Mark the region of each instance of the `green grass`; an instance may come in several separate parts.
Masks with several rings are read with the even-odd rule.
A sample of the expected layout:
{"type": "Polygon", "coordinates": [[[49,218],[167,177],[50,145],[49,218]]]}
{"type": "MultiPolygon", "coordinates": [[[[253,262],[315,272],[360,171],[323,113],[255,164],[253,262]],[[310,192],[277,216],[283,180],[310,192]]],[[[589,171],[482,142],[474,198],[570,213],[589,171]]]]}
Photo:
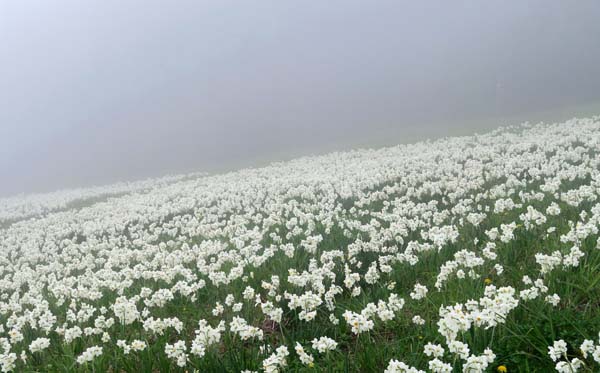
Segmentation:
{"type": "MultiPolygon", "coordinates": [[[[245,369],[258,370],[266,355],[260,353],[259,347],[286,345],[290,351],[288,370],[294,372],[382,372],[392,358],[426,370],[428,358],[421,353],[426,342],[445,343],[436,326],[439,307],[482,297],[485,286],[483,278],[489,278],[494,285],[524,289],[520,279],[526,274],[533,279],[539,278],[539,266],[535,263],[534,255],[539,252],[566,251],[570,246],[559,242],[560,235],[569,231],[568,220],[576,220],[582,210],[590,211],[591,203],[584,203],[577,209],[560,202],[561,216],[550,217],[544,226],[527,231],[522,227],[516,228],[514,241],[497,245],[498,261],[506,271],[501,275],[496,274],[491,263],[487,262],[477,271],[482,277],[475,279],[450,280],[439,292],[433,287],[440,265],[453,258],[454,253],[462,249],[472,250],[480,254],[482,245],[474,245],[474,238],[486,243],[485,230],[518,220],[524,208],[497,215],[492,214],[477,228],[467,224],[459,228],[459,239],[454,243],[445,245],[442,250],[423,253],[416,265],[394,263],[391,274],[384,274],[376,285],[361,284],[363,292],[359,297],[351,297],[347,291],[336,299],[335,313],[340,320],[339,325],[330,324],[325,306],[321,305],[316,319],[309,323],[298,320],[296,311],[284,307],[283,323],[266,329],[263,343],[253,341],[245,343],[226,331],[220,344],[209,349],[202,359],[192,357],[186,369],[177,368],[164,354],[164,345],[180,339],[191,340],[198,320],[205,319],[215,326],[221,319],[230,320],[233,315],[228,309],[222,316],[213,316],[211,311],[216,301],[222,302],[227,294],[239,295],[247,285],[259,289],[262,280],[269,281],[274,274],[281,278],[280,294],[304,292],[285,281],[290,267],[300,272],[309,268],[310,259],[330,250],[342,250],[357,237],[369,236],[354,230],[352,238],[345,237],[341,228],[335,227],[327,234],[320,223],[317,228],[324,238],[314,256],[297,249],[293,257],[289,258],[279,252],[262,266],[252,269],[253,277],[246,282],[239,279],[221,287],[208,286],[199,290],[195,301],[177,294],[164,308],[153,310],[152,317],[177,317],[185,323],[184,332],[180,336],[171,329],[161,336],[153,336],[143,331],[140,321],[124,328],[117,324],[109,330],[113,343],[105,344],[100,341],[100,336],[83,337],[68,345],[63,344],[55,331],[49,335],[52,340],[50,348],[29,358],[27,366],[20,365],[19,371],[60,372],[80,371],[101,372],[139,371],[143,372],[162,371],[238,372],[245,369]],[[360,311],[367,303],[387,298],[393,291],[406,300],[406,305],[395,320],[384,323],[378,320],[373,331],[355,336],[340,316],[346,310],[360,311]],[[338,342],[338,349],[325,355],[314,353],[315,365],[311,368],[302,365],[293,352],[295,342],[300,342],[309,352],[311,339],[329,335],[338,342]],[[125,355],[114,343],[118,339],[135,339],[146,340],[150,348],[142,352],[125,355]],[[85,366],[76,365],[75,358],[91,345],[105,345],[103,355],[85,366]],[[416,282],[426,285],[430,290],[426,299],[419,301],[410,300],[409,293],[416,282]],[[410,323],[413,315],[421,315],[427,322],[422,327],[410,323]],[[546,237],[545,228],[555,226],[556,232],[546,237]],[[391,282],[397,283],[393,290],[387,290],[386,285],[391,282]]],[[[547,348],[554,340],[563,339],[569,343],[571,357],[582,356],[573,348],[586,339],[597,339],[600,329],[600,251],[596,247],[596,234],[581,242],[581,250],[586,254],[579,267],[565,270],[556,270],[543,278],[550,294],[557,293],[562,297],[557,308],[543,301],[543,297],[530,301],[521,301],[518,307],[510,313],[505,323],[491,329],[473,328],[458,338],[470,345],[472,353],[480,354],[486,347],[491,347],[497,356],[490,371],[502,364],[511,372],[552,372],[555,364],[547,357],[547,348]]],[[[266,317],[247,300],[241,314],[251,325],[264,326],[266,317]]],[[[143,286],[155,289],[170,287],[168,283],[139,280],[127,289],[124,295],[131,296],[137,294],[143,286]]],[[[109,307],[116,295],[109,289],[105,289],[103,297],[91,305],[109,307]]],[[[39,335],[28,326],[23,329],[26,338],[15,347],[26,348],[33,337],[39,335]]],[[[266,248],[273,242],[267,234],[277,228],[283,238],[288,231],[283,224],[268,231],[261,242],[266,248]]],[[[56,314],[64,315],[68,305],[58,306],[49,292],[47,298],[56,314]]],[[[363,275],[376,254],[364,252],[357,257],[366,264],[362,268],[363,275]]],[[[343,286],[343,265],[340,260],[334,269],[337,284],[343,286]]],[[[401,246],[395,242],[385,242],[403,250],[410,240],[420,240],[419,235],[413,231],[401,246]]],[[[375,213],[384,210],[383,201],[376,201],[365,209],[375,213]]],[[[439,195],[424,197],[414,203],[442,202],[439,195]]],[[[376,218],[386,227],[390,222],[368,215],[354,218],[365,222],[376,218]]],[[[590,180],[574,180],[563,187],[566,191],[590,180]]],[[[538,211],[545,211],[548,201],[531,203],[538,211]]],[[[210,281],[192,265],[187,265],[199,278],[210,281]]],[[[201,236],[189,240],[191,244],[205,241],[201,236]]],[[[355,201],[343,201],[343,207],[350,208],[355,201]]],[[[297,244],[305,237],[292,238],[291,243],[297,244]]],[[[493,206],[493,201],[480,201],[481,204],[493,206]]],[[[534,190],[537,185],[529,185],[525,190],[534,190]]],[[[4,325],[7,321],[2,314],[0,320],[4,325]]],[[[591,364],[588,371],[596,371],[591,364]]]]}

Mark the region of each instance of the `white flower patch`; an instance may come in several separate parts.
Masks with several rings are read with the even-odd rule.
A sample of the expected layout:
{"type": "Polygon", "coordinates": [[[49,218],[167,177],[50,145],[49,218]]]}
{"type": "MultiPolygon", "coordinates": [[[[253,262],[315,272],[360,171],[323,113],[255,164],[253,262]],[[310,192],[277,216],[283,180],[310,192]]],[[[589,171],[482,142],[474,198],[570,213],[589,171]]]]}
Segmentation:
{"type": "MultiPolygon", "coordinates": [[[[217,175],[193,174],[37,195],[0,198],[0,368],[4,371],[37,371],[75,364],[73,369],[112,369],[115,355],[119,368],[143,362],[170,364],[170,369],[196,369],[243,354],[248,369],[277,372],[303,367],[324,370],[343,353],[360,361],[363,346],[408,330],[404,343],[422,339],[423,357],[396,356],[387,362],[386,372],[481,372],[494,370],[507,360],[505,348],[492,352],[505,325],[533,309],[553,315],[574,306],[571,292],[564,292],[563,277],[591,273],[600,245],[600,160],[600,116],[552,124],[512,126],[481,135],[448,138],[387,148],[334,153],[217,175]],[[289,328],[302,328],[302,340],[289,340],[297,332],[289,328]],[[481,333],[491,347],[481,352],[481,333]],[[472,341],[462,336],[478,328],[472,341]],[[75,356],[58,352],[76,350],[75,356]]],[[[600,360],[600,343],[588,338],[576,349],[566,337],[550,345],[546,367],[566,372],[595,371],[600,360]]]]}

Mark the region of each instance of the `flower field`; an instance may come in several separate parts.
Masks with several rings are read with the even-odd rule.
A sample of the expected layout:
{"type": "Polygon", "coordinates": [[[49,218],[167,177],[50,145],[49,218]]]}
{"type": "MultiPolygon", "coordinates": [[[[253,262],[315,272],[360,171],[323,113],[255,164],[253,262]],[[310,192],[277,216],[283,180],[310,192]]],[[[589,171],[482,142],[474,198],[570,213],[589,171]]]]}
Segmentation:
{"type": "Polygon", "coordinates": [[[600,372],[600,116],[562,123],[510,126],[485,134],[449,138],[381,149],[341,152],[218,175],[192,174],[119,185],[0,200],[0,369],[5,372],[446,372],[600,372]]]}

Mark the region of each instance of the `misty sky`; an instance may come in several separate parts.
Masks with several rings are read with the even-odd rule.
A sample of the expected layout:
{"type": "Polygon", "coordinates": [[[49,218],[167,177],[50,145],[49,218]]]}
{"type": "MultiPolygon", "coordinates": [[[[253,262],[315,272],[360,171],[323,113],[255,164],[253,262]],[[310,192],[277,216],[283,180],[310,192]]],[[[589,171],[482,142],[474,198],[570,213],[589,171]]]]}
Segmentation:
{"type": "Polygon", "coordinates": [[[218,171],[333,150],[401,143],[429,137],[471,133],[528,119],[562,120],[580,114],[600,113],[600,1],[417,1],[200,1],[48,1],[0,1],[0,195],[44,191],[192,171],[218,171]]]}

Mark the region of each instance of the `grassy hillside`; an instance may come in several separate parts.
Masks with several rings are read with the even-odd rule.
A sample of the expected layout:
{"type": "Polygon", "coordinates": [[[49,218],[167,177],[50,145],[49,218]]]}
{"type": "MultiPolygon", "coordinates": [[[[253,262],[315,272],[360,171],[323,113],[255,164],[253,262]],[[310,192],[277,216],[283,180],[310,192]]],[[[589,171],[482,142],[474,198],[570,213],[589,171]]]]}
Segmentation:
{"type": "MultiPolygon", "coordinates": [[[[41,199],[38,217],[14,222],[0,229],[0,365],[4,371],[217,372],[420,372],[596,372],[600,370],[600,200],[600,116],[561,123],[505,127],[484,135],[449,138],[376,150],[364,150],[313,157],[220,175],[146,182],[143,189],[122,190],[113,198],[86,197],[91,203],[51,210],[43,205],[60,206],[51,198],[41,199]]],[[[27,195],[10,206],[28,205],[27,195]]]]}

